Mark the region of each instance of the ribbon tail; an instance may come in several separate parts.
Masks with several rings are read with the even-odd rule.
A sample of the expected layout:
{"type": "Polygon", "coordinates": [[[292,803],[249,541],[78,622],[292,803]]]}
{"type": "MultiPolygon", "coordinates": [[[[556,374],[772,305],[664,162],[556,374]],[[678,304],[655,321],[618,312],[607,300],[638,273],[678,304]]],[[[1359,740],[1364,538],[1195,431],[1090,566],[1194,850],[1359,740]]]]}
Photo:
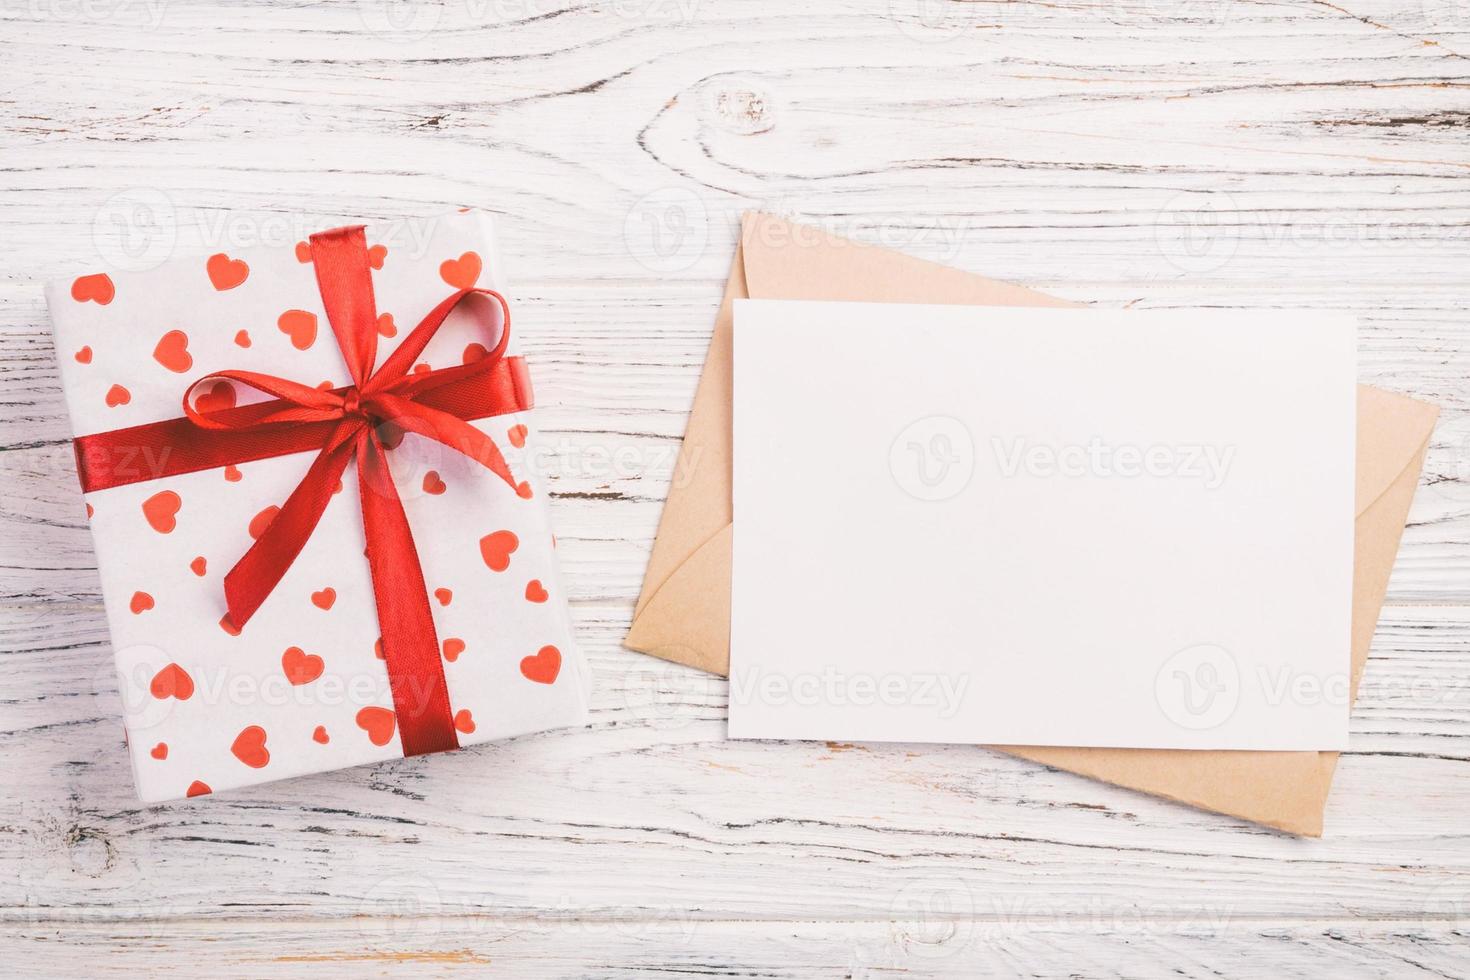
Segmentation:
{"type": "Polygon", "coordinates": [[[503,479],[513,490],[517,484],[501,451],[490,437],[461,418],[456,416],[395,395],[378,395],[376,401],[383,409],[388,420],[403,429],[436,440],[481,464],[503,479]]]}
{"type": "Polygon", "coordinates": [[[351,439],[343,440],[340,434],[345,431],[339,426],[339,434],[330,440],[267,528],[225,577],[224,587],[229,619],[236,629],[242,628],[274,589],[294,561],[313,531],[351,457],[354,447],[351,439]]]}
{"type": "Polygon", "coordinates": [[[357,456],[362,510],[368,557],[382,636],[381,647],[386,664],[405,757],[455,749],[459,746],[438,641],[427,596],[428,591],[404,509],[394,486],[385,454],[376,436],[366,430],[359,436],[357,456]]]}

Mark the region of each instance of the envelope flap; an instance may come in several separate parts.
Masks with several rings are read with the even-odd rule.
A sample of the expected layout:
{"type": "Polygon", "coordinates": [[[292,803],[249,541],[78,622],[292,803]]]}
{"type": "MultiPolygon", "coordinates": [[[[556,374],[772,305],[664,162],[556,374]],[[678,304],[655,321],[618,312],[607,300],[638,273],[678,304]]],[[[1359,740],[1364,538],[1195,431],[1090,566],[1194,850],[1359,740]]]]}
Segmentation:
{"type": "Polygon", "coordinates": [[[746,212],[743,219],[741,248],[750,298],[1065,307],[1081,305],[1009,283],[984,278],[964,271],[889,250],[833,236],[820,229],[759,212],[746,212]]]}
{"type": "Polygon", "coordinates": [[[1395,481],[1416,459],[1430,436],[1439,411],[1436,406],[1402,395],[1364,385],[1358,385],[1357,419],[1356,514],[1361,515],[1392,486],[1395,481]]]}

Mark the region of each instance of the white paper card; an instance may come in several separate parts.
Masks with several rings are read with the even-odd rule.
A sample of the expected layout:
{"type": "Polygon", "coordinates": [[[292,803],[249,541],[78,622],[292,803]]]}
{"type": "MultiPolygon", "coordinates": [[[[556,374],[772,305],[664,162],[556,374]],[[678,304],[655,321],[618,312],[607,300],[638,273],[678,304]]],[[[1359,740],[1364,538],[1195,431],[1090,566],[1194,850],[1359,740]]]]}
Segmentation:
{"type": "Polygon", "coordinates": [[[1354,519],[1355,323],[1350,317],[1289,312],[1058,310],[744,300],[735,306],[733,503],[735,513],[729,731],[733,737],[1211,749],[1332,750],[1347,748],[1354,519]]]}

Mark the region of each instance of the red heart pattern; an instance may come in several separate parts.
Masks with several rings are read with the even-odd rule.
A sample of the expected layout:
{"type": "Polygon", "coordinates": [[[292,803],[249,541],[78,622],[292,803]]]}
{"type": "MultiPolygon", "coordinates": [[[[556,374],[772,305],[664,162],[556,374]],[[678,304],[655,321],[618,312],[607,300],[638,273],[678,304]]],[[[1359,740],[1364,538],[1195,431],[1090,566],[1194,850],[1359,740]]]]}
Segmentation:
{"type": "Polygon", "coordinates": [[[206,271],[210,281],[216,290],[223,291],[235,288],[245,282],[249,273],[248,265],[242,260],[232,259],[225,253],[217,253],[209,257],[206,262],[206,271]]]}
{"type": "Polygon", "coordinates": [[[325,726],[319,725],[314,729],[312,739],[319,744],[328,744],[330,740],[327,730],[325,726]]]}
{"type": "Polygon", "coordinates": [[[113,384],[109,389],[105,396],[105,402],[108,407],[116,407],[128,404],[131,400],[131,394],[127,388],[119,384],[113,384]]]}
{"type": "Polygon", "coordinates": [[[357,712],[356,724],[367,733],[372,745],[385,746],[392,740],[396,730],[396,716],[391,710],[379,707],[366,707],[357,712]]]}
{"type": "Polygon", "coordinates": [[[186,792],[186,797],[191,798],[204,795],[209,795],[212,791],[209,785],[201,781],[195,780],[189,786],[186,792]]]}
{"type": "Polygon", "coordinates": [[[189,340],[186,334],[180,330],[171,330],[164,334],[155,347],[153,354],[154,360],[167,369],[176,373],[187,373],[193,365],[193,358],[187,349],[189,340]]]}
{"type": "Polygon", "coordinates": [[[486,565],[494,571],[503,572],[509,568],[512,553],[516,551],[519,545],[519,539],[511,530],[499,530],[481,538],[479,543],[482,557],[486,565]]]}
{"type": "Polygon", "coordinates": [[[148,524],[157,532],[163,534],[171,533],[177,525],[177,515],[182,505],[180,495],[170,490],[156,492],[142,503],[142,511],[148,524]]]}
{"type": "Polygon", "coordinates": [[[166,742],[159,742],[149,751],[152,758],[162,761],[167,759],[169,752],[169,748],[166,742]]]}
{"type": "Polygon", "coordinates": [[[526,425],[522,424],[518,424],[511,427],[507,433],[507,437],[511,444],[517,448],[522,448],[525,446],[528,433],[528,429],[526,425]]]}
{"type": "Polygon", "coordinates": [[[85,345],[74,354],[75,361],[82,364],[87,364],[91,363],[93,356],[92,348],[88,345],[85,345]]]}
{"type": "Polygon", "coordinates": [[[115,296],[115,286],[109,275],[103,273],[81,276],[74,280],[71,290],[71,297],[78,302],[86,302],[91,301],[103,306],[110,304],[115,296]]]}
{"type": "Polygon", "coordinates": [[[290,338],[292,345],[298,350],[307,350],[314,344],[317,334],[317,316],[307,311],[293,309],[281,314],[277,321],[279,330],[290,338]]]}
{"type": "Polygon", "coordinates": [[[150,683],[149,690],[153,697],[160,700],[171,698],[187,702],[193,695],[195,686],[191,676],[178,663],[170,663],[155,674],[150,683]]]}
{"type": "Polygon", "coordinates": [[[525,598],[529,601],[535,603],[543,603],[548,600],[549,595],[547,591],[543,586],[539,579],[534,579],[527,583],[525,591],[525,598]]]}
{"type": "Polygon", "coordinates": [[[463,734],[472,734],[476,731],[476,726],[473,719],[472,712],[468,709],[460,709],[454,716],[453,722],[456,730],[463,734]]]}
{"type": "Polygon", "coordinates": [[[202,414],[232,409],[236,406],[237,395],[233,384],[225,380],[217,380],[210,384],[207,389],[197,395],[194,402],[195,409],[202,414]]]}
{"type": "Polygon", "coordinates": [[[323,610],[327,610],[331,609],[336,600],[337,595],[335,589],[328,587],[321,590],[311,593],[311,602],[317,607],[323,610]]]}
{"type": "Polygon", "coordinates": [[[440,264],[440,276],[449,285],[457,289],[468,289],[473,288],[482,270],[482,263],[479,255],[472,251],[466,251],[457,259],[446,260],[440,264]]]}
{"type": "Polygon", "coordinates": [[[148,592],[142,591],[135,591],[130,601],[129,607],[131,612],[136,615],[151,610],[155,607],[155,600],[148,592]]]}
{"type": "Polygon", "coordinates": [[[202,556],[198,556],[191,561],[190,566],[191,571],[197,576],[202,577],[206,574],[207,566],[207,560],[202,556]]]}
{"type": "Polygon", "coordinates": [[[258,512],[249,523],[248,532],[252,539],[258,539],[268,528],[280,511],[280,507],[276,505],[271,505],[258,512]]]}
{"type": "Polygon", "coordinates": [[[295,686],[301,686],[312,682],[320,678],[324,671],[324,662],[322,657],[304,652],[300,647],[293,646],[286,649],[282,656],[282,669],[290,683],[295,686]]]}
{"type": "Polygon", "coordinates": [[[520,672],[528,679],[537,683],[551,685],[559,674],[562,662],[562,656],[558,648],[552,644],[542,647],[535,655],[524,657],[520,662],[520,672]]]}
{"type": "Polygon", "coordinates": [[[448,606],[452,600],[453,593],[451,589],[441,587],[434,590],[434,594],[441,606],[448,606]]]}
{"type": "Polygon", "coordinates": [[[231,746],[231,753],[241,762],[254,769],[262,769],[270,763],[271,755],[267,747],[267,732],[257,724],[245,728],[237,735],[231,746]]]}
{"type": "Polygon", "coordinates": [[[445,639],[442,644],[442,652],[444,659],[452,663],[457,661],[460,655],[464,650],[466,645],[462,639],[451,637],[445,639]]]}

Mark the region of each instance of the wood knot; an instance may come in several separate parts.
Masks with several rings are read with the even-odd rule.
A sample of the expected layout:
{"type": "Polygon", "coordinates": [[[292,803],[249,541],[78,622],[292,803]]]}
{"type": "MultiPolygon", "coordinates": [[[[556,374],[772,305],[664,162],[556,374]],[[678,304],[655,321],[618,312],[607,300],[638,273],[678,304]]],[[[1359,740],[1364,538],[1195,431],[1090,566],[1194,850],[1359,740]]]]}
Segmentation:
{"type": "Polygon", "coordinates": [[[713,107],[716,118],[720,126],[728,131],[744,135],[753,135],[771,130],[776,123],[767,99],[763,93],[749,89],[719,89],[714,93],[713,107]]]}

